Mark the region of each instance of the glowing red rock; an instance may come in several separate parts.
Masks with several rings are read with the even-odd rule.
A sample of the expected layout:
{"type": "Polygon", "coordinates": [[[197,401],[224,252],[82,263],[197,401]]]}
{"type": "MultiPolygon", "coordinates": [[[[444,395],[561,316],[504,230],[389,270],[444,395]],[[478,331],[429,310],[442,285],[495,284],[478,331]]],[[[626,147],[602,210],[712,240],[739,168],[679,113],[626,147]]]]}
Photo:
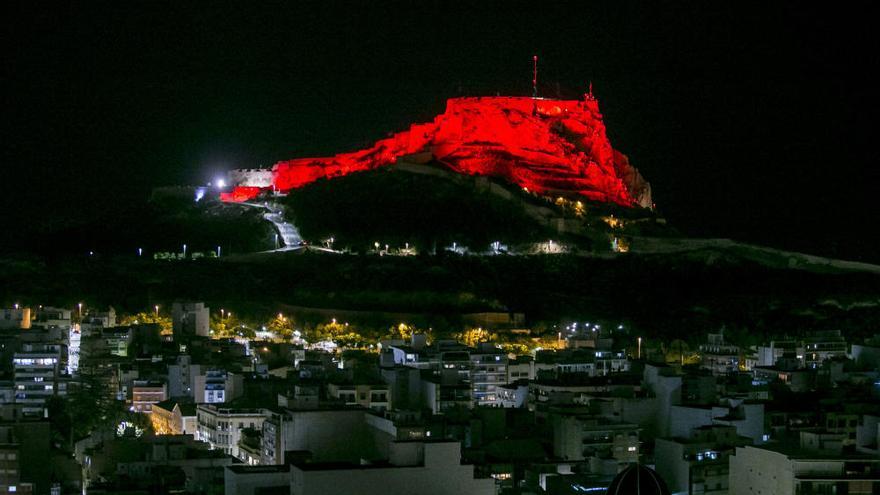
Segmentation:
{"type": "MultiPolygon", "coordinates": [[[[273,187],[280,191],[289,191],[324,177],[331,178],[392,164],[405,155],[428,152],[434,160],[460,173],[502,178],[538,194],[581,196],[598,201],[613,202],[626,206],[652,206],[650,186],[622,153],[615,151],[609,142],[597,101],[589,94],[582,100],[537,99],[526,97],[492,97],[456,98],[448,100],[446,111],[429,123],[411,125],[410,129],[376,142],[372,147],[359,151],[321,158],[303,158],[279,162],[273,168],[273,187]]],[[[256,195],[251,188],[237,188],[223,198],[237,202],[239,197],[249,199],[256,195]]]]}
{"type": "Polygon", "coordinates": [[[264,189],[257,187],[237,186],[230,192],[221,192],[220,197],[221,201],[228,202],[244,202],[256,198],[264,189]]]}

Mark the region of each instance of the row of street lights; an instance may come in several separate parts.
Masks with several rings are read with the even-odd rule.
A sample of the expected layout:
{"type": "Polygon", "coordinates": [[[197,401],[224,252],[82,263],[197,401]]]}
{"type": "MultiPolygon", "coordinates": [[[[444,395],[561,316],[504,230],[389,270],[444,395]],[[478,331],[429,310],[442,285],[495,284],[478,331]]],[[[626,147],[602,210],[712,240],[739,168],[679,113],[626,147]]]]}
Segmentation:
{"type": "MultiPolygon", "coordinates": [[[[221,255],[222,250],[220,245],[215,247],[214,251],[219,259],[221,255]]],[[[184,257],[186,257],[188,246],[184,243],[182,246],[182,252],[184,257]]],[[[137,247],[137,253],[138,257],[142,257],[144,251],[142,247],[137,247]]],[[[277,242],[277,233],[276,235],[276,244],[277,242]]],[[[90,250],[90,255],[93,254],[90,250]]]]}

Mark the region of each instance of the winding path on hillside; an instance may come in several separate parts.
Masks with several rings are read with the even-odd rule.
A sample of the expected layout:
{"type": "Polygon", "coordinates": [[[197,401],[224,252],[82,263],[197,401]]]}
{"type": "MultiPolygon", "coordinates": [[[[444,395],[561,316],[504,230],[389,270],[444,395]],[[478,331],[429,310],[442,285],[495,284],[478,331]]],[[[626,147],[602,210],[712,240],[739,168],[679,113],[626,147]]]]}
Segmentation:
{"type": "Polygon", "coordinates": [[[275,203],[265,202],[263,203],[241,203],[241,204],[266,210],[263,216],[263,218],[271,223],[276,231],[281,245],[275,249],[265,251],[267,252],[279,252],[303,249],[302,238],[295,226],[284,219],[282,207],[275,203]]]}

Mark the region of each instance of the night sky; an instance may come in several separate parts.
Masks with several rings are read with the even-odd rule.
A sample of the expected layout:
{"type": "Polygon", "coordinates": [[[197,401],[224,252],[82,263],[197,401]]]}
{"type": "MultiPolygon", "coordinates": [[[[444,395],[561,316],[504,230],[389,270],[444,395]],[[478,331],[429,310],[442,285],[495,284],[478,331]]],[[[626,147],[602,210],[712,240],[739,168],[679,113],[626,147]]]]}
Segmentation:
{"type": "Polygon", "coordinates": [[[531,94],[531,54],[540,56],[540,94],[576,98],[592,80],[612,141],[653,185],[656,203],[672,224],[688,235],[727,237],[846,258],[880,261],[877,195],[878,39],[874,13],[854,5],[830,10],[794,2],[763,2],[747,7],[738,2],[646,5],[584,2],[479,3],[479,8],[425,1],[418,10],[370,2],[252,4],[125,2],[104,5],[82,2],[3,5],[2,217],[20,227],[5,231],[6,240],[100,219],[128,203],[144,200],[155,185],[204,183],[226,168],[270,165],[281,159],[353,150],[443,111],[446,98],[464,95],[531,94]]]}

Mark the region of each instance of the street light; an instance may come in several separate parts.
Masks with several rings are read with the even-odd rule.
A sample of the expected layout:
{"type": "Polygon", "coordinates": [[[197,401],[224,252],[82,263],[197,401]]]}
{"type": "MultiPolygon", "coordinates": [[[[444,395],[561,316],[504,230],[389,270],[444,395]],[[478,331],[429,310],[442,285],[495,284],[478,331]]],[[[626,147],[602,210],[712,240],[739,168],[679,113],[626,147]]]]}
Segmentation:
{"type": "Polygon", "coordinates": [[[137,250],[138,252],[138,256],[141,257],[142,255],[143,250],[142,248],[138,248],[137,250]]]}
{"type": "Polygon", "coordinates": [[[221,246],[218,245],[216,248],[217,255],[218,259],[221,255],[221,246]]]}
{"type": "Polygon", "coordinates": [[[220,310],[221,314],[221,319],[225,318],[225,311],[222,307],[220,310]]]}
{"type": "Polygon", "coordinates": [[[642,358],[641,357],[641,349],[642,337],[638,337],[637,340],[638,345],[637,350],[638,348],[637,355],[638,359],[642,358]]]}
{"type": "Polygon", "coordinates": [[[182,247],[183,249],[183,257],[186,258],[187,245],[185,244],[184,243],[182,247]]]}
{"type": "Polygon", "coordinates": [[[155,305],[154,307],[157,319],[159,316],[159,305],[155,305]]]}
{"type": "Polygon", "coordinates": [[[82,317],[82,309],[83,303],[79,302],[81,303],[78,303],[78,308],[79,316],[82,317]]]}

